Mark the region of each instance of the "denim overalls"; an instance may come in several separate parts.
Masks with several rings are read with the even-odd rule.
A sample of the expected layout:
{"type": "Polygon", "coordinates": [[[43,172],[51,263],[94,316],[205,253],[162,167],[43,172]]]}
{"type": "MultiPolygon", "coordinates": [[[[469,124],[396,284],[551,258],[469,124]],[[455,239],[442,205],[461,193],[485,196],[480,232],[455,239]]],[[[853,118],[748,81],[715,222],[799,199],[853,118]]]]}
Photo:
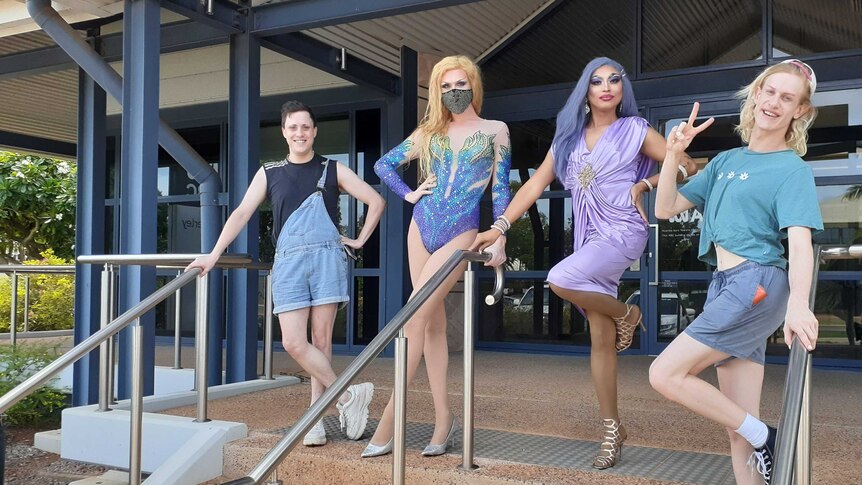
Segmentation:
{"type": "Polygon", "coordinates": [[[307,197],[296,211],[290,215],[278,237],[273,267],[273,312],[277,314],[308,307],[349,301],[347,274],[347,259],[338,229],[334,225],[326,209],[323,198],[324,185],[329,165],[328,159],[324,164],[323,174],[317,184],[317,191],[307,197]]]}

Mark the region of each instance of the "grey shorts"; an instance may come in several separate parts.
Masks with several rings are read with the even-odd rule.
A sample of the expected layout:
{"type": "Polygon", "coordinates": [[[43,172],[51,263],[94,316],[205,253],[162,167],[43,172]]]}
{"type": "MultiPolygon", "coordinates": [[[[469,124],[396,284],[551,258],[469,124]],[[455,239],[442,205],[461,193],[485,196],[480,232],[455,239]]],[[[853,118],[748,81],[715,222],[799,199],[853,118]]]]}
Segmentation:
{"type": "Polygon", "coordinates": [[[685,331],[690,337],[707,346],[736,358],[747,359],[760,364],[764,364],[767,340],[783,323],[789,295],[789,285],[786,271],[778,267],[762,265],[749,260],[728,270],[715,272],[709,286],[704,310],[685,331]],[[766,292],[765,298],[758,290],[759,286],[766,292]]]}
{"type": "Polygon", "coordinates": [[[347,274],[348,270],[347,256],[340,242],[332,241],[294,246],[287,248],[279,248],[276,253],[272,273],[273,313],[277,314],[302,308],[333,303],[341,303],[349,301],[347,274]]]}

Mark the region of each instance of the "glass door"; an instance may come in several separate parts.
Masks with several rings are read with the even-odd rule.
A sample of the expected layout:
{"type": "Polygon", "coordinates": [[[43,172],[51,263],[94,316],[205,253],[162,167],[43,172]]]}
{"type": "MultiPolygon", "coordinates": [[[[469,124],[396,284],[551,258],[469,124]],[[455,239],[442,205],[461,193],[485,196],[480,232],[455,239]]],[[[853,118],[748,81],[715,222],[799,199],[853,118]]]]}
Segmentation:
{"type": "MultiPolygon", "coordinates": [[[[645,265],[648,281],[643,290],[648,304],[642,305],[647,332],[646,346],[648,354],[657,355],[702,312],[713,268],[697,259],[703,215],[695,207],[666,220],[656,220],[654,209],[655,191],[649,195],[648,211],[651,233],[645,265]]],[[[714,116],[716,120],[712,126],[692,143],[688,152],[696,162],[700,171],[719,152],[740,146],[739,137],[732,131],[738,120],[738,102],[701,103],[700,115],[704,117],[714,116]]],[[[665,137],[672,128],[688,118],[691,108],[690,104],[651,109],[650,113],[651,123],[665,137]]]]}

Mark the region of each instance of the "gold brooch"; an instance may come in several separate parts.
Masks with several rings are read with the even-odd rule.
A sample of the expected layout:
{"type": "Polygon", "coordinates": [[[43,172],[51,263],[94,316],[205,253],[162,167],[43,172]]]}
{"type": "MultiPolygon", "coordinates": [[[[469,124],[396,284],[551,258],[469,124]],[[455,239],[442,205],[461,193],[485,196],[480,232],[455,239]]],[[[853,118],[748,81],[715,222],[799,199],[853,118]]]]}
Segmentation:
{"type": "Polygon", "coordinates": [[[582,188],[585,189],[587,188],[596,175],[590,163],[586,163],[581,170],[578,175],[579,182],[582,188]]]}

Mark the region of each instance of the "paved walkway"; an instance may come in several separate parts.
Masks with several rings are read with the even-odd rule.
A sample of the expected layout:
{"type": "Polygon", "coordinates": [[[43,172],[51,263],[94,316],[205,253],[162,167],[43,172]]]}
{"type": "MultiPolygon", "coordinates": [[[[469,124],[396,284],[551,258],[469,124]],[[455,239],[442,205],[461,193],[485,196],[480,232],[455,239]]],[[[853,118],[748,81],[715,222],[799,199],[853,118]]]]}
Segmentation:
{"type": "MultiPolygon", "coordinates": [[[[621,465],[605,472],[592,471],[590,464],[598,446],[600,423],[589,372],[589,359],[581,357],[481,352],[476,354],[475,390],[476,455],[477,459],[538,465],[551,477],[542,483],[691,483],[718,484],[733,483],[726,432],[722,428],[664,399],[650,388],[647,377],[651,357],[635,356],[620,358],[620,412],[629,435],[621,465]]],[[[813,424],[814,483],[837,484],[862,484],[862,432],[862,413],[858,412],[862,395],[862,372],[815,371],[813,378],[813,424]]],[[[310,385],[305,382],[294,386],[211,402],[209,407],[212,418],[247,422],[251,435],[273,439],[300,416],[309,403],[310,385]]],[[[421,368],[408,394],[408,464],[414,460],[431,435],[434,414],[425,370],[421,368]]],[[[380,358],[371,364],[357,380],[375,382],[376,390],[370,409],[371,423],[364,439],[368,439],[392,389],[393,375],[392,360],[380,358]]],[[[363,443],[341,441],[333,408],[326,419],[332,444],[318,449],[299,448],[293,452],[306,457],[310,454],[338,459],[359,456],[363,443]]],[[[774,424],[779,416],[785,366],[767,366],[761,413],[766,421],[774,424]]],[[[451,354],[449,373],[450,408],[461,417],[462,383],[462,355],[451,354]]],[[[275,353],[275,374],[306,375],[283,351],[275,353]]],[[[333,363],[337,372],[347,366],[353,357],[336,356],[333,363]]],[[[158,362],[171,363],[173,349],[159,349],[158,362]]],[[[194,407],[171,410],[173,414],[194,416],[194,407]]],[[[459,462],[460,446],[445,462],[459,462]]],[[[710,369],[704,376],[714,383],[716,374],[710,369]]],[[[420,460],[421,467],[428,463],[436,460],[420,460]]]]}

